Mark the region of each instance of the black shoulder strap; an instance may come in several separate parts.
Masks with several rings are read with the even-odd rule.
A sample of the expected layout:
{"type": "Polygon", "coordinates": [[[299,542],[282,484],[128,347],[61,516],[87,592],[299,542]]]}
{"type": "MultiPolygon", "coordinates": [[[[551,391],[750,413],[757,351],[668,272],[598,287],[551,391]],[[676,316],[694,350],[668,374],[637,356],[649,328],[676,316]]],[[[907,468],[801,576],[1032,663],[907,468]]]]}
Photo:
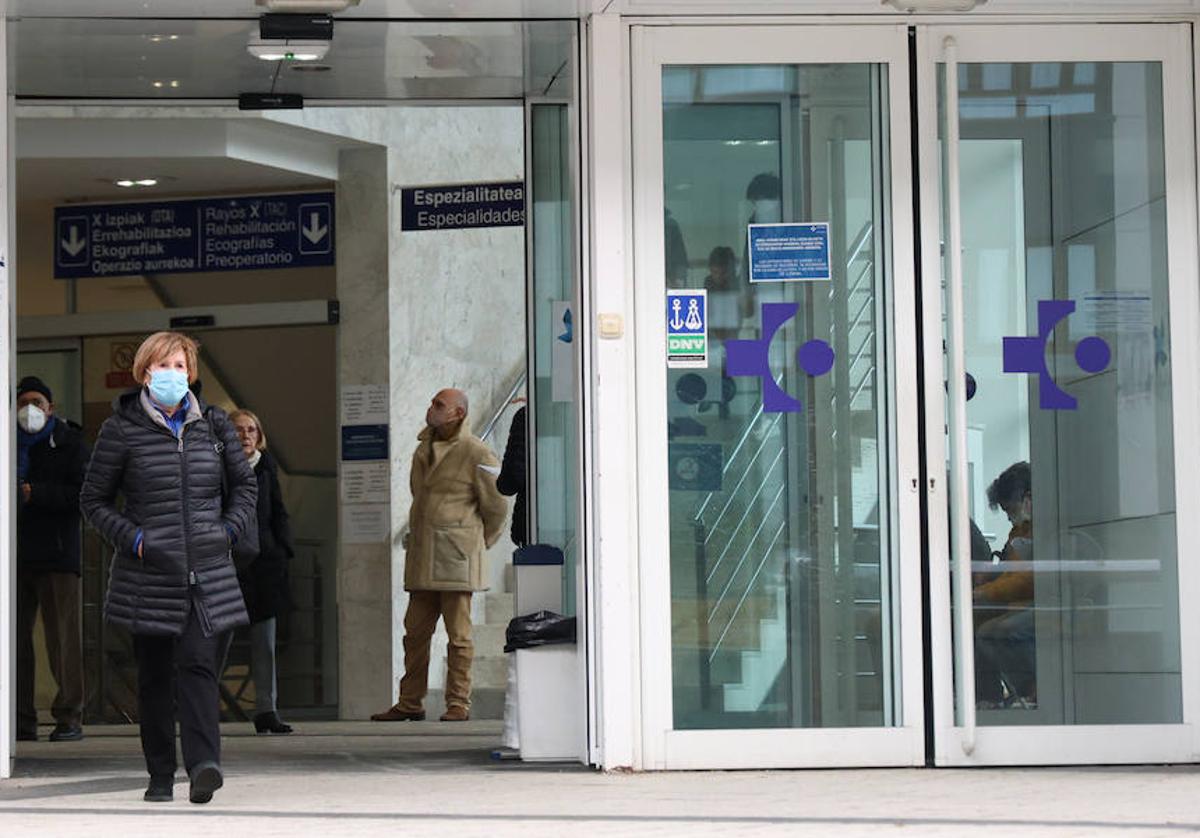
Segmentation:
{"type": "Polygon", "coordinates": [[[217,431],[224,428],[224,416],[223,412],[216,410],[211,406],[206,407],[203,414],[205,419],[210,437],[213,441],[213,447],[221,462],[221,484],[222,504],[223,510],[228,501],[229,493],[229,482],[228,473],[224,457],[225,445],[222,434],[217,431]]]}

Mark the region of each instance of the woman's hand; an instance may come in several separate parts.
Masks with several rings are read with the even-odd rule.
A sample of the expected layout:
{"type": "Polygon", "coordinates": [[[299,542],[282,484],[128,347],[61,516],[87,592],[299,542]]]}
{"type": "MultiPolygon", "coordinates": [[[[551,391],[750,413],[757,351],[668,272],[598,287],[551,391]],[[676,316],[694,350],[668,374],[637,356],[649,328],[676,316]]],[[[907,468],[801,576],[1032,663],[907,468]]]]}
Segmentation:
{"type": "Polygon", "coordinates": [[[137,553],[139,559],[144,559],[144,542],[141,543],[139,543],[137,553]]]}

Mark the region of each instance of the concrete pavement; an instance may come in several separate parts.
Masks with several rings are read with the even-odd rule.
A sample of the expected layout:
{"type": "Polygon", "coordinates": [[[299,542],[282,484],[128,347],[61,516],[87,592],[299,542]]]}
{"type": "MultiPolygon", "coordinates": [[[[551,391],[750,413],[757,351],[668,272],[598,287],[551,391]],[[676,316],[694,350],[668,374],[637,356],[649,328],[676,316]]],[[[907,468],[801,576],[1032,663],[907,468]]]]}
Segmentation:
{"type": "Polygon", "coordinates": [[[207,807],[188,804],[186,780],[180,770],[174,804],[145,804],[141,799],[146,779],[134,726],[90,728],[82,743],[20,743],[15,778],[0,784],[0,836],[254,836],[341,835],[544,836],[577,833],[592,835],[783,835],[846,836],[869,835],[1093,836],[1178,835],[1200,831],[1200,766],[1061,769],[803,771],[603,774],[578,766],[533,766],[489,758],[499,733],[498,724],[296,722],[298,734],[288,737],[254,737],[248,725],[225,725],[224,758],[227,785],[207,807]]]}

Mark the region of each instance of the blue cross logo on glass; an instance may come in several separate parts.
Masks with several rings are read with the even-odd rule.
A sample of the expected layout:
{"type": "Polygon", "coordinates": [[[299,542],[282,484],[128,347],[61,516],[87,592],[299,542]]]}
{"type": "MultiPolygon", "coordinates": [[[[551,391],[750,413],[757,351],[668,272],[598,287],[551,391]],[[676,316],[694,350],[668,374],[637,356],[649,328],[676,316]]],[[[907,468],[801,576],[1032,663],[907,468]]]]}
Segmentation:
{"type": "MultiPolygon", "coordinates": [[[[1038,302],[1038,335],[1026,337],[1003,337],[1003,372],[1037,375],[1039,380],[1039,407],[1044,410],[1076,410],[1077,400],[1059,387],[1050,373],[1046,363],[1045,350],[1054,327],[1076,310],[1075,301],[1043,300],[1038,302]]],[[[1080,369],[1090,373],[1097,373],[1106,369],[1111,359],[1111,351],[1107,342],[1098,336],[1083,338],[1076,346],[1075,359],[1080,369]]]]}
{"type": "MultiPolygon", "coordinates": [[[[725,345],[727,354],[726,369],[730,377],[752,376],[760,378],[763,391],[763,410],[767,413],[798,412],[803,409],[802,403],[783,390],[776,382],[770,370],[769,357],[770,344],[778,330],[797,314],[799,303],[763,303],[762,308],[762,338],[755,340],[728,340],[725,345]]],[[[818,377],[830,372],[836,356],[831,346],[823,340],[810,340],[803,344],[796,352],[797,363],[809,376],[818,377]]]]}

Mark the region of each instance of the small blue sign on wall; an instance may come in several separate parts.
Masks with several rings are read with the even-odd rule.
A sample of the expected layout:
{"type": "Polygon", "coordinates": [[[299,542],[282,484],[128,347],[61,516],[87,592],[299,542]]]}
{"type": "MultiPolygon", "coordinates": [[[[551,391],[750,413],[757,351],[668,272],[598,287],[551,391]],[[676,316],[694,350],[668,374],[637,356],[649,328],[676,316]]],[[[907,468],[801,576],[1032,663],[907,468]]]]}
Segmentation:
{"type": "Polygon", "coordinates": [[[790,223],[748,225],[748,241],[749,281],[754,282],[827,281],[831,279],[828,222],[802,224],[790,223]]]}
{"type": "Polygon", "coordinates": [[[343,425],[341,429],[341,457],[343,461],[388,460],[388,425],[343,425]]]}
{"type": "Polygon", "coordinates": [[[223,197],[143,203],[72,205],[55,208],[54,277],[62,279],[329,266],[334,264],[334,192],[223,197]]]}

